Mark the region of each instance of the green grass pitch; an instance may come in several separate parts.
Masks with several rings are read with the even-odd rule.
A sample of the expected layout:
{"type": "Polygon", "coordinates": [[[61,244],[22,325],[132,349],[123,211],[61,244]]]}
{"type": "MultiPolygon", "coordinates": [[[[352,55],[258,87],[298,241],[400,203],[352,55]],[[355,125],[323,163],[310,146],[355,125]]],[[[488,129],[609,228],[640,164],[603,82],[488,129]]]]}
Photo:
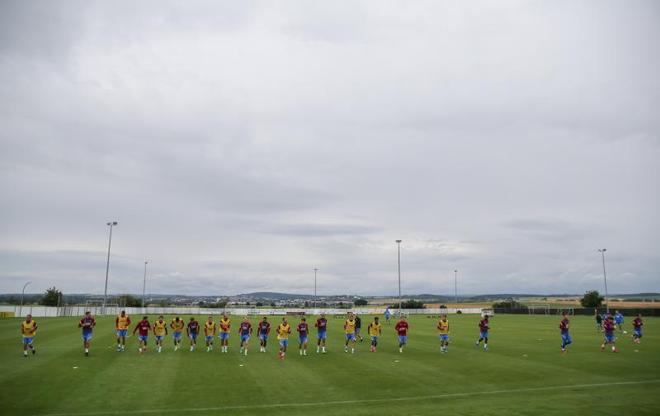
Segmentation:
{"type": "MultiPolygon", "coordinates": [[[[409,344],[401,355],[398,351],[393,325],[385,325],[378,352],[370,354],[366,338],[354,355],[343,353],[342,319],[329,318],[329,354],[317,355],[312,345],[307,358],[297,355],[296,337],[292,335],[289,353],[284,361],[277,360],[277,344],[272,332],[268,354],[259,354],[258,341],[253,336],[249,356],[238,356],[238,335],[232,332],[229,354],[221,354],[217,343],[214,352],[206,353],[202,345],[193,354],[186,349],[174,352],[168,335],[163,353],[138,354],[136,337],[129,337],[126,352],[116,353],[112,318],[98,318],[90,357],[84,357],[76,318],[37,318],[39,329],[35,342],[37,354],[23,359],[18,318],[0,320],[0,414],[7,415],[215,415],[310,415],[436,415],[441,414],[468,415],[620,415],[624,414],[653,415],[660,413],[660,320],[646,317],[642,345],[634,345],[628,335],[619,334],[619,354],[600,351],[601,335],[595,331],[592,317],[573,317],[571,329],[574,342],[567,355],[561,355],[559,349],[558,317],[498,315],[491,320],[490,351],[475,348],[478,315],[450,316],[451,342],[448,355],[440,355],[435,326],[436,320],[421,316],[410,317],[409,344]]],[[[241,318],[233,317],[233,332],[241,318]]],[[[370,318],[363,315],[364,330],[370,318]]],[[[271,323],[279,322],[279,317],[271,317],[271,323]]],[[[291,317],[292,327],[299,320],[291,317]]]]}

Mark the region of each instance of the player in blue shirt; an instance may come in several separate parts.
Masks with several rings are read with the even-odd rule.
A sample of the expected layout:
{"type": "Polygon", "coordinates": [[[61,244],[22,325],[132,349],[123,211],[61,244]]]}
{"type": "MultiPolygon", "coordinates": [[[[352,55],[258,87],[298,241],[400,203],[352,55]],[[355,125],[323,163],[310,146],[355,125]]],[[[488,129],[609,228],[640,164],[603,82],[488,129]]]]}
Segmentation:
{"type": "Polygon", "coordinates": [[[624,322],[624,316],[617,310],[616,312],[615,310],[614,320],[616,325],[620,331],[622,330],[622,326],[624,322]]]}

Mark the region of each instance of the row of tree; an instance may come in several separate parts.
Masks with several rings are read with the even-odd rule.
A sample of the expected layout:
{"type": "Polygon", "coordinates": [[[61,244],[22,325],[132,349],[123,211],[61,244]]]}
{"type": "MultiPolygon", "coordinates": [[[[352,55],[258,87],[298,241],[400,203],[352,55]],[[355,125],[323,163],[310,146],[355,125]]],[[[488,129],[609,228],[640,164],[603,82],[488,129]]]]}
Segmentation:
{"type": "MultiPolygon", "coordinates": [[[[45,293],[39,301],[39,305],[52,306],[58,306],[62,305],[62,292],[54,287],[50,287],[45,293]]],[[[602,306],[604,299],[597,290],[587,291],[580,300],[580,304],[586,308],[597,308],[602,306]]],[[[118,296],[117,302],[120,306],[127,307],[140,307],[142,303],[141,299],[128,294],[118,296]]],[[[501,308],[514,309],[523,307],[525,306],[511,298],[506,300],[492,304],[494,308],[501,308]]],[[[422,301],[412,299],[401,302],[401,309],[424,309],[425,307],[422,301]]],[[[216,302],[201,302],[198,306],[206,308],[224,308],[227,304],[227,300],[216,302]]],[[[355,306],[366,306],[369,302],[365,299],[357,299],[353,302],[355,306]]],[[[304,304],[297,306],[307,307],[311,306],[310,302],[304,302],[304,304]]],[[[348,303],[340,303],[340,307],[351,307],[348,303]]],[[[260,302],[256,302],[254,306],[260,307],[265,305],[260,302]]],[[[400,304],[396,303],[390,307],[398,308],[400,304]]],[[[318,304],[318,306],[324,307],[326,304],[318,304]]],[[[272,302],[270,306],[276,306],[272,302]]]]}

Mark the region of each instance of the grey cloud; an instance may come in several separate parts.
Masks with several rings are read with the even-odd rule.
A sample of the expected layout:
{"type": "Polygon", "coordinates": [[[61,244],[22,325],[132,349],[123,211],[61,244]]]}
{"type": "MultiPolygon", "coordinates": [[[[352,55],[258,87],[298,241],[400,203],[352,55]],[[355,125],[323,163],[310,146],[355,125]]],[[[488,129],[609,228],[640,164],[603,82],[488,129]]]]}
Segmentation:
{"type": "Polygon", "coordinates": [[[154,292],[277,290],[310,291],[309,270],[321,268],[325,294],[346,288],[363,293],[392,294],[396,285],[396,239],[401,237],[405,292],[450,292],[454,268],[460,269],[461,290],[472,293],[521,291],[572,292],[598,287],[599,264],[593,250],[606,246],[611,252],[612,280],[627,290],[658,290],[658,188],[660,149],[657,76],[660,64],[653,40],[660,37],[657,3],[543,3],[511,7],[499,3],[477,2],[449,8],[442,2],[336,2],[331,4],[247,2],[144,2],[2,2],[0,15],[0,189],[10,197],[0,199],[1,290],[14,291],[24,277],[36,280],[35,289],[57,284],[69,290],[98,291],[98,279],[104,277],[105,220],[120,220],[113,242],[112,291],[131,291],[145,257],[152,260],[154,292]]]}
{"type": "Polygon", "coordinates": [[[286,224],[274,225],[262,230],[267,233],[296,236],[313,237],[320,237],[338,235],[366,235],[374,233],[381,230],[380,228],[366,225],[336,224],[328,224],[309,223],[305,224],[286,224]]]}

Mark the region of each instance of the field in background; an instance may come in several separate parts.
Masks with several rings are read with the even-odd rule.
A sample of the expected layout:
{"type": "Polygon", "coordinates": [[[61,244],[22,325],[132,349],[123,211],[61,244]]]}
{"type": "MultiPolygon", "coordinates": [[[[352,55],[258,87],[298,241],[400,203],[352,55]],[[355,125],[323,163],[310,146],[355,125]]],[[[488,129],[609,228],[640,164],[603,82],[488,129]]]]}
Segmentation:
{"type": "Polygon", "coordinates": [[[254,338],[248,357],[238,356],[238,336],[232,333],[230,353],[207,352],[172,351],[170,336],[162,353],[137,354],[136,337],[129,338],[129,349],[122,354],[115,351],[111,318],[100,318],[95,332],[91,357],[85,358],[82,353],[77,320],[72,318],[43,318],[38,320],[40,329],[36,339],[38,355],[22,358],[18,319],[0,319],[0,414],[21,415],[204,414],[247,415],[262,413],[272,415],[374,415],[397,414],[436,415],[440,413],[469,415],[506,414],[512,415],[621,414],[655,415],[660,404],[657,393],[660,388],[660,319],[647,318],[643,345],[634,345],[627,336],[620,335],[620,354],[599,352],[600,337],[590,317],[573,317],[572,331],[575,344],[568,355],[560,355],[556,316],[498,315],[493,318],[489,352],[475,348],[477,315],[450,316],[452,342],[448,355],[439,354],[434,319],[419,316],[411,317],[410,344],[403,354],[398,353],[392,324],[385,327],[379,352],[369,353],[366,339],[355,355],[344,354],[341,330],[342,319],[330,318],[328,355],[317,355],[311,346],[308,357],[297,356],[295,336],[287,360],[276,359],[276,342],[272,335],[268,354],[258,354],[258,342],[254,338]]]}

